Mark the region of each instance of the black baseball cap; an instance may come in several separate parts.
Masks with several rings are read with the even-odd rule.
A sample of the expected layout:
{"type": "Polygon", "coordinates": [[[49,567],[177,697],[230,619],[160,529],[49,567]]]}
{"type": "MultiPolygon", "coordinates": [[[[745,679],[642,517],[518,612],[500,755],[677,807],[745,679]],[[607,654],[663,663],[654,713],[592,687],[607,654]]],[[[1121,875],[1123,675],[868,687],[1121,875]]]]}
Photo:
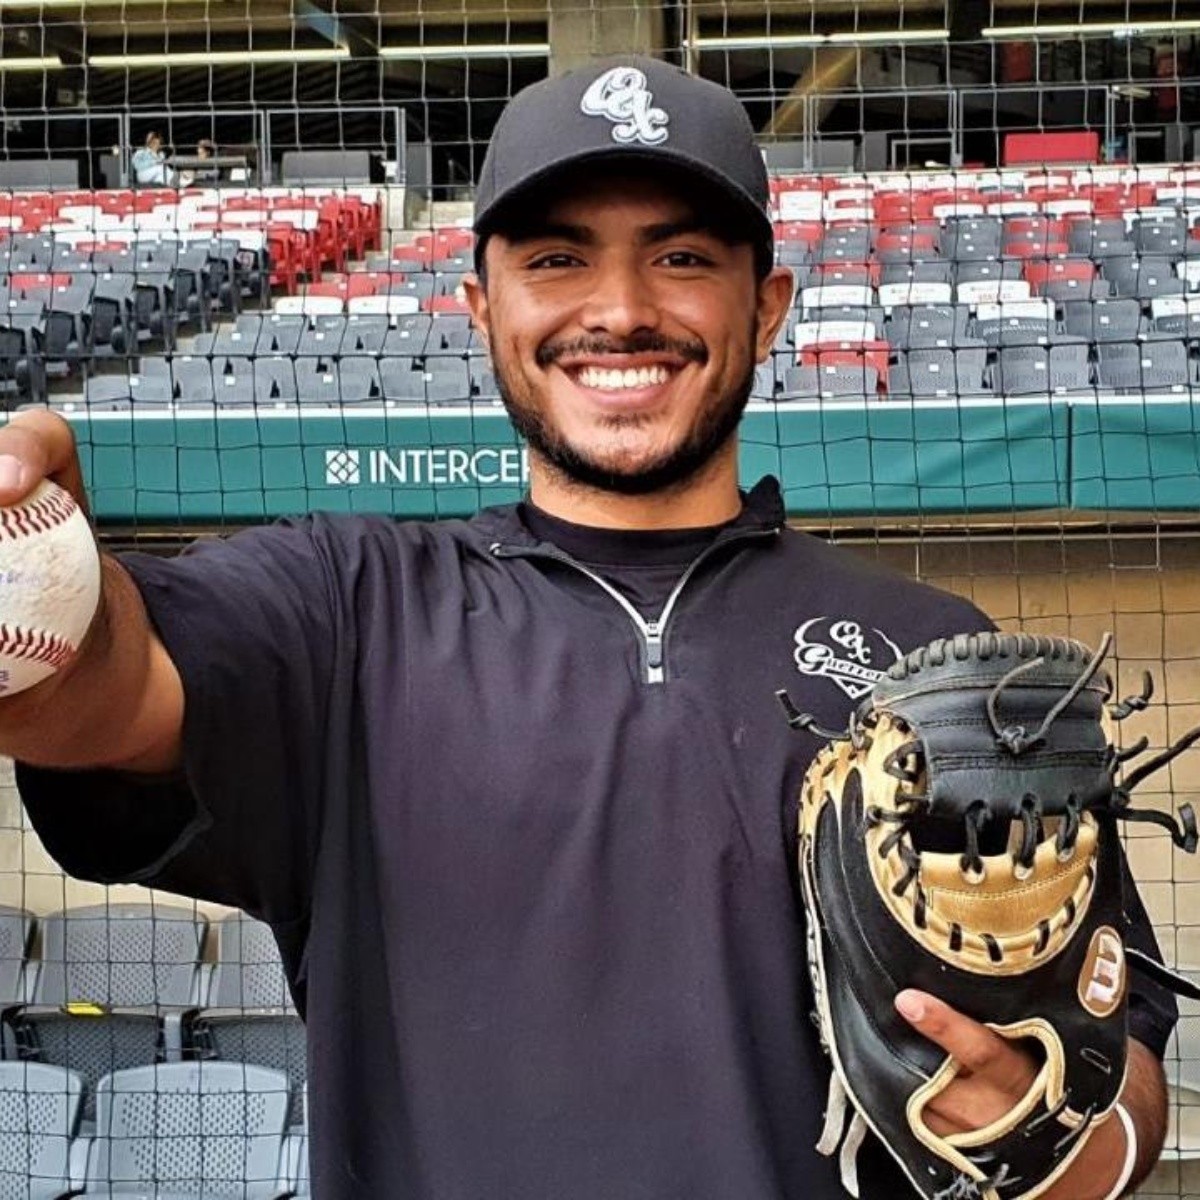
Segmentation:
{"type": "Polygon", "coordinates": [[[773,243],[767,170],[751,124],[741,103],[729,90],[652,57],[628,56],[600,61],[528,86],[516,95],[502,112],[489,145],[476,191],[474,224],[477,262],[488,235],[503,226],[506,216],[569,168],[601,161],[642,163],[689,176],[705,184],[728,204],[736,219],[745,221],[745,237],[770,263],[773,243]]]}

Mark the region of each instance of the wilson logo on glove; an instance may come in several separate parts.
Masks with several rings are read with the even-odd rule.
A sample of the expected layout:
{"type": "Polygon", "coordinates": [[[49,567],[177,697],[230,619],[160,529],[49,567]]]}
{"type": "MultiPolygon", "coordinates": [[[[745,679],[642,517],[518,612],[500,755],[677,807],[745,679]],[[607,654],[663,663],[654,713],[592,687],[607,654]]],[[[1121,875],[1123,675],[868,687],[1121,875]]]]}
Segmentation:
{"type": "MultiPolygon", "coordinates": [[[[1200,996],[1200,990],[1124,944],[1124,886],[1117,822],[1137,820],[1158,823],[1189,853],[1197,849],[1196,819],[1189,805],[1181,807],[1179,823],[1170,814],[1130,808],[1131,789],[1200,738],[1200,728],[1126,772],[1126,765],[1146,749],[1145,738],[1123,752],[1110,745],[1102,720],[1113,685],[1101,669],[1111,638],[1096,653],[1070,639],[982,633],[936,641],[894,663],[857,708],[844,735],[821,729],[779,692],[791,725],[830,740],[807,769],[800,799],[799,860],[817,1024],[834,1068],[820,1152],[839,1155],[843,1186],[857,1196],[857,1151],[869,1128],[898,1160],[919,1194],[931,1200],[1032,1200],[1067,1170],[1095,1128],[1112,1114],[1126,1075],[1127,969],[1141,970],[1178,993],[1200,996]],[[897,1014],[893,1000],[905,987],[926,991],[1005,1038],[1035,1047],[1041,1064],[1030,1088],[1005,1118],[981,1129],[942,1136],[928,1122],[929,1109],[960,1074],[959,1064],[897,1014]]],[[[1141,694],[1107,707],[1116,722],[1147,706],[1152,689],[1147,675],[1141,694]]]]}

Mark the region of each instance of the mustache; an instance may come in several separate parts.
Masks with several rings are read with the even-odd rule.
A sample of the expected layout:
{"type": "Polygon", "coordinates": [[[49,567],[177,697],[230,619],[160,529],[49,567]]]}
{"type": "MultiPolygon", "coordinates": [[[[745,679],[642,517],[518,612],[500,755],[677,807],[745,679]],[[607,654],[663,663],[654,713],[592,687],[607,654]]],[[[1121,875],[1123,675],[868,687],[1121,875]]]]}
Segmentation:
{"type": "Polygon", "coordinates": [[[671,338],[653,331],[646,331],[621,339],[597,336],[583,337],[565,341],[543,343],[538,349],[535,357],[538,366],[544,369],[563,357],[616,354],[664,353],[679,357],[688,362],[702,364],[708,361],[707,349],[702,342],[671,338]]]}

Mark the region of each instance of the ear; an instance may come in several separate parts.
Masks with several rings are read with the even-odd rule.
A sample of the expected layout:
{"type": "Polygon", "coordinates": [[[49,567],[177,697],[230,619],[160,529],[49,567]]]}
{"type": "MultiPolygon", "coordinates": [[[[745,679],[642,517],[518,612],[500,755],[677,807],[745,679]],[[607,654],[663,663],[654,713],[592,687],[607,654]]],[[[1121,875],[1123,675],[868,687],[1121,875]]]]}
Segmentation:
{"type": "Polygon", "coordinates": [[[792,304],[794,293],[794,280],[791,270],[785,267],[775,267],[758,286],[757,298],[758,330],[756,352],[757,361],[764,362],[770,355],[778,332],[785,320],[792,304]]]}
{"type": "Polygon", "coordinates": [[[472,272],[464,277],[462,283],[473,327],[490,353],[490,311],[485,287],[477,274],[472,272]]]}

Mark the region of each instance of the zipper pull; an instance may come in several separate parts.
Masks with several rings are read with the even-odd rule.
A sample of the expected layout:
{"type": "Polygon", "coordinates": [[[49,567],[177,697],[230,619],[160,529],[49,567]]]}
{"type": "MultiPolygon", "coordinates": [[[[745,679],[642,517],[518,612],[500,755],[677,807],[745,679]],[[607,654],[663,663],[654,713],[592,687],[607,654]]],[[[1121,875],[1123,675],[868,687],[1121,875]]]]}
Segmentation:
{"type": "Polygon", "coordinates": [[[648,682],[663,682],[664,676],[663,662],[664,650],[662,629],[658,621],[650,621],[646,623],[644,636],[648,682]]]}

